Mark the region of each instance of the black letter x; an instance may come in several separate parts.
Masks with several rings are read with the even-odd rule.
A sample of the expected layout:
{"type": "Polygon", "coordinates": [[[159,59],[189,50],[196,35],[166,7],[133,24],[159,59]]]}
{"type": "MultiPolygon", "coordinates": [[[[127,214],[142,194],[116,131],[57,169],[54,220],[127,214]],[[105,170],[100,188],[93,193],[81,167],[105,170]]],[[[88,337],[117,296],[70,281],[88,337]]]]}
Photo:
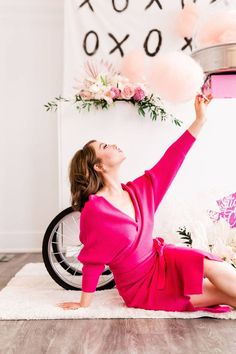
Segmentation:
{"type": "Polygon", "coordinates": [[[190,38],[184,37],[184,39],[186,43],[181,49],[182,51],[188,47],[190,47],[191,52],[192,50],[192,38],[190,38]]]}
{"type": "Polygon", "coordinates": [[[159,0],[151,0],[149,4],[145,7],[145,10],[147,10],[154,2],[155,1],[161,10],[162,8],[162,6],[159,0]]]}
{"type": "Polygon", "coordinates": [[[117,49],[121,50],[120,51],[121,57],[125,56],[124,55],[124,53],[121,47],[121,45],[124,41],[128,39],[129,35],[129,34],[126,35],[124,39],[120,42],[118,42],[114,36],[110,33],[107,34],[115,41],[117,45],[108,53],[111,54],[117,49]]]}
{"type": "Polygon", "coordinates": [[[94,10],[91,4],[90,5],[90,0],[86,0],[82,3],[81,4],[79,7],[80,8],[83,6],[87,3],[88,3],[88,5],[92,12],[93,11],[94,13],[94,10]]]}

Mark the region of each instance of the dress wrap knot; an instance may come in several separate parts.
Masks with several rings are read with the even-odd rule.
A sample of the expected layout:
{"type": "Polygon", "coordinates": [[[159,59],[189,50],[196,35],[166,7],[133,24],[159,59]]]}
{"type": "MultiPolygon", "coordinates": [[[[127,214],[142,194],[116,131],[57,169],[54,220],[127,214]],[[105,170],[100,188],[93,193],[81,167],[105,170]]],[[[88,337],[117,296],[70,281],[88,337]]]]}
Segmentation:
{"type": "Polygon", "coordinates": [[[160,237],[157,237],[153,239],[153,243],[156,251],[157,251],[158,255],[158,283],[157,288],[159,289],[163,289],[165,286],[165,259],[163,254],[163,250],[165,246],[165,244],[164,239],[160,237]]]}

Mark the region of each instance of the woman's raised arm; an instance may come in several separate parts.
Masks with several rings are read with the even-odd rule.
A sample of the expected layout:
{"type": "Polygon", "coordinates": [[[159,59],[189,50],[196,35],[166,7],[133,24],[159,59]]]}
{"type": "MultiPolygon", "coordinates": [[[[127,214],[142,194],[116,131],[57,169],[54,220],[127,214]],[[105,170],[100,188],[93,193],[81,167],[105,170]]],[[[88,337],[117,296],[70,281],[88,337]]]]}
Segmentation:
{"type": "Polygon", "coordinates": [[[206,120],[206,109],[213,96],[209,95],[205,98],[198,94],[195,99],[195,107],[196,117],[194,121],[186,131],[169,147],[159,161],[150,169],[145,171],[144,175],[137,178],[132,182],[141,192],[144,196],[145,193],[149,195],[149,202],[152,197],[154,205],[154,212],[157,208],[172,182],[183,162],[187,154],[194,142],[206,120]]]}

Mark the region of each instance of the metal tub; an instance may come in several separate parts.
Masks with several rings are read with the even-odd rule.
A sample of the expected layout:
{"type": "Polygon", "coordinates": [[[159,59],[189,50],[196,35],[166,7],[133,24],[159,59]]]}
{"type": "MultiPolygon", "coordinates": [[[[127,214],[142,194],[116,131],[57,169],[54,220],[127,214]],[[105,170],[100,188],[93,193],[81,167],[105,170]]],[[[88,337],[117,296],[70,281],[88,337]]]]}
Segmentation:
{"type": "Polygon", "coordinates": [[[203,69],[204,72],[207,76],[213,73],[228,72],[236,72],[236,43],[231,43],[221,44],[203,48],[192,52],[191,57],[199,63],[203,69]]]}

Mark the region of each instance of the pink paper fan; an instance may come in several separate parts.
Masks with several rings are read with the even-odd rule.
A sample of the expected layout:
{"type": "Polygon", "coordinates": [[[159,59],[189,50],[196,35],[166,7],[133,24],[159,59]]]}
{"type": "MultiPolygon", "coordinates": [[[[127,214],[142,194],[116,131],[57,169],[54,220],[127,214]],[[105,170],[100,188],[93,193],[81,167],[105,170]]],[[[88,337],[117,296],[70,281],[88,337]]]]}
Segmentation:
{"type": "Polygon", "coordinates": [[[185,4],[185,5],[183,9],[179,11],[176,17],[175,26],[175,32],[181,37],[192,37],[200,14],[200,9],[197,3],[191,3],[193,2],[185,4]]]}
{"type": "Polygon", "coordinates": [[[122,75],[126,77],[132,82],[139,82],[144,80],[145,62],[145,57],[142,51],[138,50],[134,50],[134,51],[128,53],[123,56],[121,63],[120,70],[122,75]]]}
{"type": "Polygon", "coordinates": [[[166,100],[174,103],[186,101],[194,98],[197,92],[200,91],[204,81],[204,74],[200,65],[193,59],[189,56],[180,52],[170,52],[165,54],[159,54],[154,63],[150,67],[147,76],[149,83],[159,96],[166,100]]]}
{"type": "Polygon", "coordinates": [[[223,10],[225,11],[218,11],[214,13],[207,18],[201,23],[197,26],[195,37],[196,47],[201,48],[207,46],[226,43],[236,42],[236,11],[229,11],[223,10]]]}

